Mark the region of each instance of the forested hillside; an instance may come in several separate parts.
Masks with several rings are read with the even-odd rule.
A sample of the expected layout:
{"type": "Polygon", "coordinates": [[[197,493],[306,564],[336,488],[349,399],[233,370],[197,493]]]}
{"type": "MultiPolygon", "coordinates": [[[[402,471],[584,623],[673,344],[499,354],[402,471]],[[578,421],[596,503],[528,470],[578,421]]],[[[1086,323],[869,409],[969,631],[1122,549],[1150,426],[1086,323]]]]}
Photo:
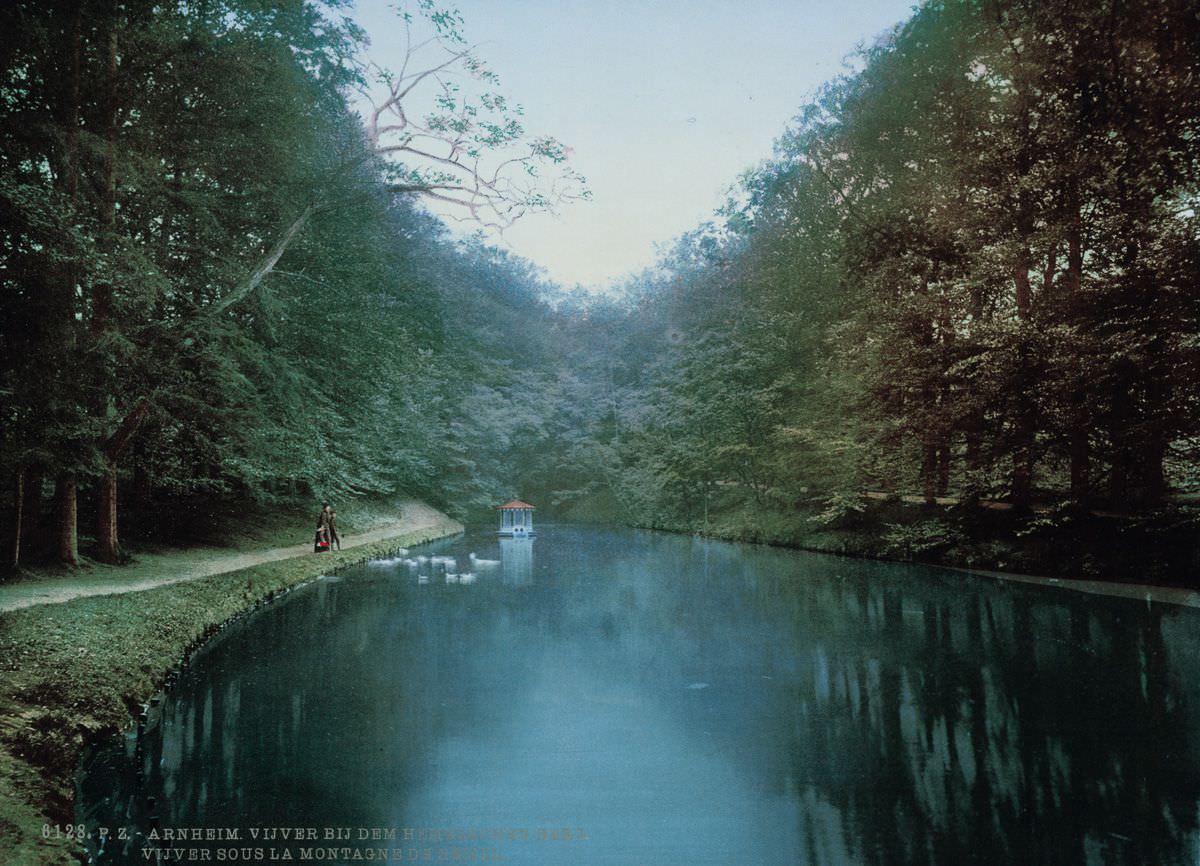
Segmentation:
{"type": "Polygon", "coordinates": [[[456,22],[428,4],[417,5],[444,47],[432,66],[417,68],[410,54],[397,72],[360,60],[364,37],[341,2],[70,3],[6,2],[0,12],[3,123],[0,127],[0,282],[6,314],[0,318],[0,466],[6,479],[5,564],[52,559],[78,563],[80,527],[94,541],[85,552],[107,562],[121,560],[120,515],[173,508],[203,498],[270,500],[406,492],[458,509],[489,502],[505,484],[496,455],[538,420],[516,411],[531,383],[508,372],[524,363],[554,369],[536,339],[517,346],[513,336],[542,313],[540,284],[528,266],[478,242],[457,242],[418,204],[424,195],[453,200],[478,225],[503,224],[555,200],[536,185],[564,162],[554,139],[530,137],[501,100],[483,93],[481,104],[444,97],[407,131],[401,119],[411,90],[432,84],[451,67],[486,86],[494,79],[462,48],[456,22]],[[498,170],[484,178],[477,166],[491,152],[519,172],[512,183],[498,170]],[[434,155],[425,168],[408,152],[418,146],[434,155]]]}
{"type": "Polygon", "coordinates": [[[1196,565],[1196,513],[1182,504],[1196,489],[1200,420],[1200,241],[1195,214],[1200,181],[1200,21],[1194,4],[1169,0],[1088,4],[957,1],[925,4],[910,20],[854,58],[855,71],[829,83],[780,138],[773,158],[745,175],[721,217],[682,239],[657,270],[632,283],[621,339],[596,347],[597,419],[620,407],[596,432],[620,457],[599,460],[626,517],[650,525],[901,555],[1101,574],[1116,569],[1115,543],[1148,559],[1159,553],[1196,565]],[[902,498],[946,507],[926,510],[877,502],[902,498]]]}
{"type": "MultiPolygon", "coordinates": [[[[204,497],[259,499],[407,492],[464,514],[515,494],[534,499],[547,513],[894,555],[1101,574],[1110,551],[1082,549],[1099,536],[1131,550],[1152,540],[1172,563],[1194,563],[1200,382],[1200,19],[1187,0],[1088,3],[961,0],[924,3],[909,20],[851,58],[848,74],[828,83],[781,134],[773,157],[743,175],[722,212],[681,239],[659,264],[606,297],[566,292],[492,240],[455,241],[420,202],[438,198],[489,229],[587,193],[573,173],[556,201],[537,185],[540,169],[561,169],[567,151],[553,139],[529,136],[504,99],[489,95],[470,105],[449,89],[416,127],[403,110],[415,73],[362,62],[363,35],[342,3],[217,1],[186,4],[17,2],[4,5],[0,279],[7,313],[0,320],[1,469],[10,482],[4,545],[9,566],[31,556],[76,562],[80,518],[100,560],[120,560],[119,514],[204,497]],[[463,168],[472,158],[517,146],[518,181],[463,168]],[[424,142],[451,146],[442,160],[420,168],[424,142]]],[[[457,17],[417,3],[456,62],[486,86],[494,80],[462,43],[457,17]]]]}

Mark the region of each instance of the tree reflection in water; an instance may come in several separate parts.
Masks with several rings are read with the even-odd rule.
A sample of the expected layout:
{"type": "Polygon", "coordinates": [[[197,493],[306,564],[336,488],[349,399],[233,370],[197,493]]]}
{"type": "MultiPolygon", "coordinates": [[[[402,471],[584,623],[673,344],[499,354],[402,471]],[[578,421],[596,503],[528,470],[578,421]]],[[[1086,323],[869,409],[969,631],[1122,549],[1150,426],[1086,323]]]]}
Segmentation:
{"type": "MultiPolygon", "coordinates": [[[[790,864],[1191,864],[1197,862],[1200,761],[1194,741],[1200,695],[1200,617],[1197,611],[994,582],[909,566],[863,562],[644,533],[554,528],[522,550],[522,581],[504,580],[504,569],[469,586],[418,585],[412,574],[374,569],[320,584],[267,609],[206,652],[189,670],[145,743],[140,784],[120,748],[100,758],[83,782],[84,815],[93,823],[146,825],[155,809],[163,826],[410,826],[422,820],[475,824],[570,812],[606,843],[591,850],[588,861],[790,864]]],[[[544,851],[519,862],[568,863],[579,854],[544,851]]],[[[483,547],[480,536],[442,547],[460,556],[483,547]]]]}

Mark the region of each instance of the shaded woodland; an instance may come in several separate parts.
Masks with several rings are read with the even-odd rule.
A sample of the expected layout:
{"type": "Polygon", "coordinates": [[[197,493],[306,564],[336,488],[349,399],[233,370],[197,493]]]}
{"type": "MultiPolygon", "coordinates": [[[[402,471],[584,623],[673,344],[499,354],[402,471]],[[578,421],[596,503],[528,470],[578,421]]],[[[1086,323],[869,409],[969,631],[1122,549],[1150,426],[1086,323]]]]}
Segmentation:
{"type": "MultiPolygon", "coordinates": [[[[514,494],[536,500],[546,513],[878,554],[1105,575],[1121,551],[1161,551],[1163,573],[1196,567],[1200,351],[1200,17],[1187,0],[1088,3],[951,0],[921,4],[910,19],[851,57],[849,70],[800,108],[770,157],[735,183],[726,207],[609,296],[551,286],[534,266],[482,240],[454,240],[420,201],[457,194],[480,225],[499,225],[557,203],[542,189],[414,169],[415,146],[382,119],[408,91],[360,58],[364,37],[340,2],[10,3],[1,11],[0,282],[7,313],[0,322],[0,470],[8,480],[5,561],[77,560],[81,524],[97,559],[119,561],[121,514],[213,497],[257,500],[407,493],[467,515],[514,494]],[[385,97],[364,113],[355,95],[382,82],[385,97]]],[[[530,138],[515,119],[484,121],[448,96],[420,133],[476,153],[518,143],[532,164],[561,165],[566,153],[553,139],[530,138]]],[[[461,22],[418,4],[450,44],[461,22]]]]}
{"type": "MultiPolygon", "coordinates": [[[[543,312],[536,302],[545,288],[530,266],[480,242],[455,240],[417,203],[421,196],[452,200],[482,226],[500,225],[557,199],[533,183],[564,160],[554,139],[530,137],[501,100],[482,94],[483,105],[444,96],[406,132],[395,115],[414,86],[438,83],[432,71],[455,64],[485,88],[494,78],[462,49],[456,21],[424,2],[402,19],[435,26],[442,52],[432,66],[388,71],[360,60],[366,39],[341,2],[71,3],[6,3],[0,13],[3,122],[0,126],[0,285],[7,313],[0,324],[0,465],[8,480],[4,548],[8,566],[49,558],[77,564],[81,526],[92,542],[86,552],[108,563],[122,560],[119,516],[215,498],[267,501],[407,492],[459,507],[490,501],[498,482],[477,428],[462,416],[477,402],[491,441],[523,422],[490,406],[491,388],[507,387],[506,366],[542,363],[537,340],[513,347],[510,335],[543,312]],[[519,178],[479,170],[479,151],[498,154],[519,178]],[[394,159],[418,148],[433,153],[437,171],[394,159]],[[363,112],[361,96],[382,94],[363,112]]],[[[587,194],[560,184],[559,198],[587,194]]]]}
{"type": "Polygon", "coordinates": [[[907,21],[852,58],[854,71],[826,85],[779,139],[773,158],[745,174],[719,217],[683,238],[655,270],[631,282],[628,302],[633,322],[597,354],[609,360],[592,378],[607,381],[621,410],[598,427],[620,457],[614,496],[645,525],[866,552],[1112,575],[1119,550],[1159,553],[1192,572],[1197,564],[1195,494],[1197,477],[1200,241],[1196,219],[1200,158],[1200,24],[1194,4],[1166,1],[1088,4],[997,2],[926,3],[907,21]]]}

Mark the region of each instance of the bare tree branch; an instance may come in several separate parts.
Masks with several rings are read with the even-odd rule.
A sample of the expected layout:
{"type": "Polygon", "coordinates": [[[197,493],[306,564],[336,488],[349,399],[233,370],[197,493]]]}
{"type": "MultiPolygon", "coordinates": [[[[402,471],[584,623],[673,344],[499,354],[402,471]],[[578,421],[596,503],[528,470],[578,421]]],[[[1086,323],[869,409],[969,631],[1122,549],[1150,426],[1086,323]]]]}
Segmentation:
{"type": "Polygon", "coordinates": [[[374,154],[387,160],[401,176],[388,187],[395,193],[418,195],[465,211],[466,219],[500,232],[531,211],[552,211],[560,204],[591,198],[584,179],[565,165],[570,150],[553,138],[530,135],[521,121],[521,109],[491,89],[498,82],[458,30],[459,16],[422,3],[415,13],[401,13],[405,28],[405,48],[396,74],[373,62],[365,66],[378,85],[362,91],[372,105],[365,118],[366,132],[374,154]],[[413,41],[412,23],[422,17],[434,33],[421,41],[413,41]]]}

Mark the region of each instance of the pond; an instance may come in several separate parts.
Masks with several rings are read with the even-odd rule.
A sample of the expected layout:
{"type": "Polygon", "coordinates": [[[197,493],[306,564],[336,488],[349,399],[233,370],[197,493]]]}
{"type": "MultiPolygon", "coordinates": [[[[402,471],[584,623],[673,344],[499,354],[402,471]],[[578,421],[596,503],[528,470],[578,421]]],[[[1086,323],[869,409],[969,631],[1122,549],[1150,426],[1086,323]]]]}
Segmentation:
{"type": "Polygon", "coordinates": [[[908,565],[871,562],[629,530],[542,525],[535,539],[503,539],[482,530],[411,552],[423,561],[373,563],[311,584],[230,627],[196,655],[141,737],[126,733],[90,761],[80,779],[80,820],[108,838],[91,851],[104,864],[160,862],[489,862],[615,866],[763,866],[806,864],[1200,864],[1200,610],[1087,595],[908,565]]]}

